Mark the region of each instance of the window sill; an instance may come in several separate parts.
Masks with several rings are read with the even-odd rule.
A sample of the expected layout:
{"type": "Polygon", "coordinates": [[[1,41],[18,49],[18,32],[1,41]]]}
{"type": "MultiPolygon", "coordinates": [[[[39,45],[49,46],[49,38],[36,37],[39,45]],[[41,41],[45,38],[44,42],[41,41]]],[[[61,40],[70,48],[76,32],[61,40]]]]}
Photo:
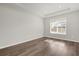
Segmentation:
{"type": "Polygon", "coordinates": [[[49,32],[52,34],[57,34],[66,35],[66,33],[62,33],[54,32],[49,32]]]}

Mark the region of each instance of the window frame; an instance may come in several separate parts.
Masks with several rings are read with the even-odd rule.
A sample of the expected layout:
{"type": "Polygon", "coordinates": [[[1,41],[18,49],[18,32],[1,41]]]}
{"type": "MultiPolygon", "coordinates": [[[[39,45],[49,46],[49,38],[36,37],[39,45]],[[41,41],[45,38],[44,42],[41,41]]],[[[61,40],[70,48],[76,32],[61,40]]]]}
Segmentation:
{"type": "MultiPolygon", "coordinates": [[[[66,23],[65,28],[65,32],[62,33],[57,31],[58,32],[55,32],[51,31],[51,25],[53,22],[50,22],[50,33],[55,34],[59,34],[66,35],[67,33],[66,34],[67,30],[67,19],[65,18],[62,19],[65,20],[66,23]]],[[[55,22],[57,21],[53,21],[55,22]]]]}

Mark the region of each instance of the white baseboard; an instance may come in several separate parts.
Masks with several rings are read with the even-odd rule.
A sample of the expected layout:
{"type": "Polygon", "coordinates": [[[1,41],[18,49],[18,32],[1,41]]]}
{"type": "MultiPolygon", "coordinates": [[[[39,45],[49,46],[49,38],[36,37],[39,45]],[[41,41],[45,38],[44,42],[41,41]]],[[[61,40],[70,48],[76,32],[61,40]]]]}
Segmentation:
{"type": "MultiPolygon", "coordinates": [[[[43,37],[45,36],[41,35],[38,35],[36,36],[35,36],[31,38],[28,40],[23,41],[19,42],[9,45],[7,45],[0,47],[0,49],[6,48],[12,46],[19,44],[30,41],[43,37]]],[[[68,41],[77,42],[79,43],[79,41],[67,39],[60,38],[47,36],[46,37],[59,39],[68,41]]]]}
{"type": "Polygon", "coordinates": [[[1,45],[0,49],[6,48],[12,46],[19,44],[30,41],[43,37],[43,35],[37,35],[33,37],[27,40],[27,39],[24,41],[18,42],[13,44],[2,46],[1,45]]]}
{"type": "Polygon", "coordinates": [[[49,36],[47,36],[45,37],[54,38],[62,40],[70,41],[79,43],[79,41],[75,40],[68,39],[62,38],[53,37],[49,36]]]}

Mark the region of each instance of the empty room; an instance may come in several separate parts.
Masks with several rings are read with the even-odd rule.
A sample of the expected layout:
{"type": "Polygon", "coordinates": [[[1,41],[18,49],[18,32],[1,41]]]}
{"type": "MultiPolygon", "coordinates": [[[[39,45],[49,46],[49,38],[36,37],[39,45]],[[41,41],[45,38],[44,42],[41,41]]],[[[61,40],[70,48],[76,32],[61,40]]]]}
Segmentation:
{"type": "Polygon", "coordinates": [[[79,56],[79,3],[0,3],[0,56],[79,56]]]}

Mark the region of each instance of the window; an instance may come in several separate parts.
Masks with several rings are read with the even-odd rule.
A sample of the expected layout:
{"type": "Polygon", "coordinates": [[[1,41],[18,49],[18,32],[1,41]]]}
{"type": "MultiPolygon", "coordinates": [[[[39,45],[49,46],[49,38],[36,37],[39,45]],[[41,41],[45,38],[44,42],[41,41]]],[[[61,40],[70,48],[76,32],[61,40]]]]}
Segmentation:
{"type": "Polygon", "coordinates": [[[62,19],[61,20],[57,20],[50,23],[50,33],[62,34],[66,34],[66,20],[62,19]]]}

